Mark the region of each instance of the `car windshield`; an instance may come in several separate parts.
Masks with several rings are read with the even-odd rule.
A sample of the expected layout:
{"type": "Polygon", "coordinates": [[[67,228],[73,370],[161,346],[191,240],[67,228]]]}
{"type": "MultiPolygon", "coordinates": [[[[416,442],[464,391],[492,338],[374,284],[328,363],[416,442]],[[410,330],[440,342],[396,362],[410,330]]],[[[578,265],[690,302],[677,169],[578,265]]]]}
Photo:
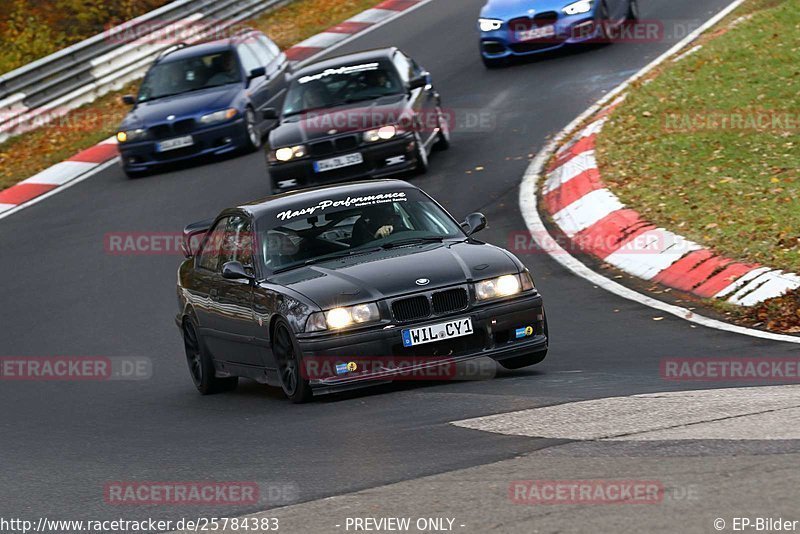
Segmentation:
{"type": "Polygon", "coordinates": [[[268,273],[282,272],[301,266],[388,248],[454,239],[466,239],[466,235],[458,224],[432,200],[418,191],[393,191],[358,197],[332,198],[311,206],[299,205],[276,214],[262,216],[257,222],[257,239],[261,264],[268,273]]]}
{"type": "Polygon", "coordinates": [[[393,67],[379,62],[364,63],[327,69],[318,73],[301,76],[293,81],[287,94],[282,115],[287,116],[320,109],[335,107],[350,103],[375,99],[384,96],[399,94],[403,92],[403,86],[393,67]]]}
{"type": "Polygon", "coordinates": [[[221,52],[159,63],[151,68],[142,84],[138,98],[139,102],[143,102],[198,90],[240,82],[241,78],[240,70],[235,55],[230,51],[221,52]]]}

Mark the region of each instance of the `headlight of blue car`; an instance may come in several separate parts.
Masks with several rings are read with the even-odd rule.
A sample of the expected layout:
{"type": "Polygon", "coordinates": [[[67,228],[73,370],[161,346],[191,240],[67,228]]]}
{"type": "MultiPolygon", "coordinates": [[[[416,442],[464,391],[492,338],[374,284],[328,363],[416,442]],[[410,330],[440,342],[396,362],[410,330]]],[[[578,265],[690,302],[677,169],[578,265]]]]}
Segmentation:
{"type": "Polygon", "coordinates": [[[593,0],[580,0],[577,2],[571,3],[563,8],[563,12],[568,15],[574,15],[581,14],[589,12],[592,8],[593,4],[593,0]]]}
{"type": "Polygon", "coordinates": [[[229,109],[222,110],[209,114],[205,115],[201,117],[199,122],[204,125],[213,124],[226,121],[235,118],[239,111],[235,108],[227,108],[229,109]]]}
{"type": "Polygon", "coordinates": [[[502,27],[503,21],[497,19],[479,18],[479,27],[481,31],[486,32],[498,30],[502,27]]]}
{"type": "Polygon", "coordinates": [[[116,134],[116,138],[119,143],[131,142],[144,139],[147,135],[147,130],[140,128],[138,129],[129,130],[125,131],[121,131],[116,134]]]}

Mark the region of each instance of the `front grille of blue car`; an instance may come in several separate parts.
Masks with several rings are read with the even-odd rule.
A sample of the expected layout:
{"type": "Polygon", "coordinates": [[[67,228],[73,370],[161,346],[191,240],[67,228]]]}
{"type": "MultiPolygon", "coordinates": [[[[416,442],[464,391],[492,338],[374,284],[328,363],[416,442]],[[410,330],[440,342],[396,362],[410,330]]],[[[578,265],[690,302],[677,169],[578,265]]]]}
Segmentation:
{"type": "Polygon", "coordinates": [[[555,24],[559,17],[557,12],[553,11],[548,11],[537,14],[533,17],[520,17],[510,20],[508,26],[513,32],[528,30],[535,27],[540,27],[555,24]]]}
{"type": "Polygon", "coordinates": [[[153,126],[148,129],[153,140],[161,140],[189,134],[195,130],[196,124],[194,119],[184,119],[173,123],[164,123],[153,126]]]}

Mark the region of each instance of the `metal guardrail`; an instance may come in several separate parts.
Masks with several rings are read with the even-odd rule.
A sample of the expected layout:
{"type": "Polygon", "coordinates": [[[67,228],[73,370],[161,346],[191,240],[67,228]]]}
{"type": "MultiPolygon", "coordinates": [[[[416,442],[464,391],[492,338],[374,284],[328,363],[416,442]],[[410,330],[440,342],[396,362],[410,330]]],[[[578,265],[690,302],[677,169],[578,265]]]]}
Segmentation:
{"type": "Polygon", "coordinates": [[[142,76],[155,58],[178,40],[191,43],[224,33],[228,29],[253,16],[283,3],[288,0],[177,0],[153,11],[17,69],[0,77],[0,142],[48,123],[110,91],[119,89],[129,82],[142,76]]]}

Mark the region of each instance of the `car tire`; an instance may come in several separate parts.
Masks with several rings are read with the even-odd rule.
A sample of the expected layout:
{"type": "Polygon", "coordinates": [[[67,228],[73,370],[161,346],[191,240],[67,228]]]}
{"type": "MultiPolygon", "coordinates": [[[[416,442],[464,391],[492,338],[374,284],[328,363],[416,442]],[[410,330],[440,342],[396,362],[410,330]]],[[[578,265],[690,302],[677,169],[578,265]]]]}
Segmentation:
{"type": "Polygon", "coordinates": [[[311,400],[313,396],[313,392],[308,381],[303,377],[302,366],[302,356],[296,340],[287,322],[279,317],[273,330],[272,347],[278,369],[279,379],[284,393],[291,402],[298,404],[305,403],[311,400]]]}
{"type": "Polygon", "coordinates": [[[419,134],[415,134],[415,156],[416,162],[415,173],[418,175],[423,175],[427,173],[429,169],[429,156],[419,134]]]}
{"type": "Polygon", "coordinates": [[[611,40],[610,38],[611,32],[609,31],[610,25],[610,14],[607,3],[603,0],[598,9],[598,22],[599,34],[597,37],[598,44],[601,46],[611,44],[611,40]]]}
{"type": "Polygon", "coordinates": [[[230,377],[222,378],[216,377],[213,361],[205,349],[202,340],[194,324],[190,321],[186,321],[183,330],[184,343],[187,361],[192,379],[200,394],[207,395],[235,390],[238,385],[238,377],[230,377]]]}
{"type": "Polygon", "coordinates": [[[504,67],[508,65],[508,60],[505,58],[487,58],[484,56],[482,56],[482,60],[484,65],[487,69],[498,69],[504,67]]]}
{"type": "MultiPolygon", "coordinates": [[[[497,362],[504,368],[510,370],[514,370],[535,365],[542,362],[546,357],[548,353],[548,348],[545,349],[537,352],[503,360],[497,362]]],[[[544,321],[543,328],[547,341],[548,347],[550,343],[549,330],[547,318],[543,308],[544,321]]]]}
{"type": "Polygon", "coordinates": [[[633,22],[638,21],[640,17],[639,7],[638,0],[630,0],[628,13],[627,18],[628,21],[633,22]]]}
{"type": "Polygon", "coordinates": [[[244,148],[247,153],[254,152],[262,146],[262,137],[256,121],[256,115],[252,108],[247,107],[245,111],[244,126],[244,130],[246,140],[244,148]]]}
{"type": "Polygon", "coordinates": [[[451,137],[450,126],[441,109],[437,107],[438,119],[438,125],[439,129],[438,138],[434,145],[434,149],[441,151],[447,150],[451,144],[451,137]]]}

